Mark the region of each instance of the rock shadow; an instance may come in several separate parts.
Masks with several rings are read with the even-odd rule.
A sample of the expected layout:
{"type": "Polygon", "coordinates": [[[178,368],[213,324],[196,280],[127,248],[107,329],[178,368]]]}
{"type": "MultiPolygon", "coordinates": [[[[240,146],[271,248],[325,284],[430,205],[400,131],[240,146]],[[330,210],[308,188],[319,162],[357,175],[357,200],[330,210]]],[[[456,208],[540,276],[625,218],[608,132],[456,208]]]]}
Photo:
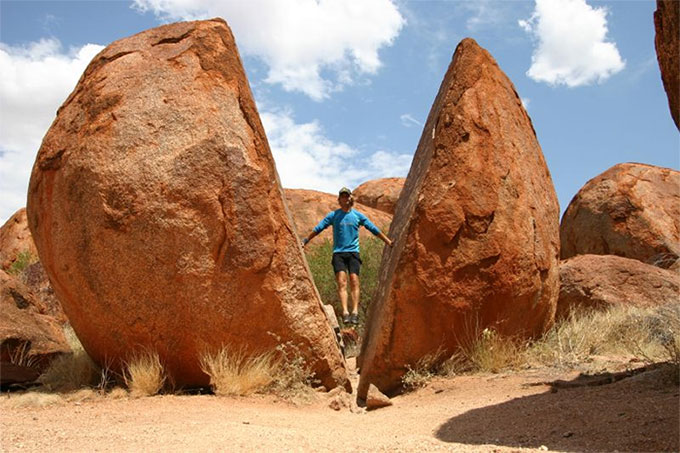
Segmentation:
{"type": "Polygon", "coordinates": [[[670,379],[668,367],[662,367],[619,380],[617,376],[607,373],[603,375],[580,377],[572,381],[554,381],[549,392],[519,398],[495,405],[472,410],[452,418],[438,428],[434,434],[441,441],[475,445],[490,444],[514,447],[537,448],[545,446],[550,450],[581,452],[647,451],[680,451],[680,392],[677,382],[670,379]]]}

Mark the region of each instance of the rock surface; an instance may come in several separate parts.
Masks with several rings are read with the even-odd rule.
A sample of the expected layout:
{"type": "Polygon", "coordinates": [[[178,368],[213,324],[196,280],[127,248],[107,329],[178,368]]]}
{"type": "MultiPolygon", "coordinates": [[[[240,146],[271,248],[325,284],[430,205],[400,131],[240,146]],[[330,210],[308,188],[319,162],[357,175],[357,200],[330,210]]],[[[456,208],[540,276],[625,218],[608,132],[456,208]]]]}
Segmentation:
{"type": "Polygon", "coordinates": [[[23,282],[44,307],[45,313],[51,316],[61,324],[67,323],[67,319],[65,314],[50,283],[46,271],[39,261],[29,265],[21,272],[20,277],[23,282]]]}
{"type": "Polygon", "coordinates": [[[573,309],[578,307],[599,309],[619,305],[625,305],[646,307],[680,302],[680,276],[675,272],[663,269],[631,259],[610,255],[580,255],[560,262],[560,290],[557,308],[557,318],[565,317],[573,309]]]}
{"type": "Polygon", "coordinates": [[[396,204],[404,184],[406,178],[383,178],[365,182],[358,186],[353,192],[356,202],[385,212],[393,216],[396,204]]]}
{"type": "Polygon", "coordinates": [[[559,209],[553,184],[530,120],[512,84],[488,52],[471,39],[465,39],[458,46],[429,116],[394,216],[389,236],[397,242],[392,249],[385,248],[377,293],[369,313],[367,336],[362,346],[359,397],[365,397],[371,383],[389,395],[401,385],[400,380],[406,370],[424,356],[440,351],[442,360],[455,351],[460,344],[488,326],[501,334],[522,337],[539,335],[552,325],[558,293],[559,209]]]}
{"type": "Polygon", "coordinates": [[[295,343],[323,386],[330,389],[338,385],[349,386],[345,364],[327,321],[283,199],[283,194],[268,144],[231,31],[223,19],[169,24],[114,42],[95,57],[64,104],[43,141],[31,177],[27,206],[29,223],[42,263],[73,327],[89,355],[100,364],[106,361],[115,370],[140,349],[157,351],[175,386],[207,386],[209,377],[200,370],[199,356],[228,344],[254,354],[274,349],[281,341],[295,343]]]}
{"type": "Polygon", "coordinates": [[[28,227],[26,209],[21,207],[0,229],[0,269],[7,271],[22,252],[28,252],[32,257],[37,257],[37,251],[28,227]]]}
{"type": "Polygon", "coordinates": [[[678,129],[680,129],[680,2],[676,0],[657,0],[657,9],[654,14],[654,20],[656,33],[655,38],[655,46],[663,83],[668,99],[672,117],[678,129]]]}
{"type": "Polygon", "coordinates": [[[560,228],[562,260],[580,254],[616,255],[634,259],[668,268],[680,255],[680,172],[671,169],[636,163],[623,163],[614,166],[586,183],[573,198],[563,216],[560,228]]]}
{"type": "MultiPolygon", "coordinates": [[[[307,236],[318,223],[330,212],[339,208],[337,195],[311,190],[297,189],[284,189],[288,207],[291,212],[298,235],[301,239],[307,236]]],[[[367,216],[381,230],[386,231],[392,220],[392,216],[379,210],[368,207],[359,203],[355,203],[354,208],[367,216]]],[[[313,240],[310,245],[320,244],[327,239],[332,242],[332,228],[329,227],[313,240]]],[[[360,238],[373,237],[372,233],[364,228],[359,229],[360,238]]]]}
{"type": "Polygon", "coordinates": [[[33,295],[24,284],[14,277],[0,270],[0,329],[0,385],[19,382],[23,379],[33,380],[39,372],[45,368],[53,358],[60,354],[71,352],[65,337],[60,324],[50,316],[45,314],[45,307],[33,295]],[[16,367],[5,366],[9,363],[13,363],[16,367]]]}

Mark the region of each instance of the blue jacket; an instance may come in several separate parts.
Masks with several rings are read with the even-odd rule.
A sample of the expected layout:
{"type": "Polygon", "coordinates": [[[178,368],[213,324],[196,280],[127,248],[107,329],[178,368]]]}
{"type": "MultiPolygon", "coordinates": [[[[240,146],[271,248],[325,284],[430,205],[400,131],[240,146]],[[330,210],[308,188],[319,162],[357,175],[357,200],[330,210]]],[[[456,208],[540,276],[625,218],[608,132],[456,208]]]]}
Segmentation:
{"type": "Polygon", "coordinates": [[[333,225],[333,253],[346,252],[359,252],[359,236],[358,231],[360,226],[363,226],[375,235],[379,235],[380,231],[365,215],[353,209],[348,212],[344,212],[341,208],[331,212],[314,228],[314,232],[318,234],[329,226],[333,225]]]}

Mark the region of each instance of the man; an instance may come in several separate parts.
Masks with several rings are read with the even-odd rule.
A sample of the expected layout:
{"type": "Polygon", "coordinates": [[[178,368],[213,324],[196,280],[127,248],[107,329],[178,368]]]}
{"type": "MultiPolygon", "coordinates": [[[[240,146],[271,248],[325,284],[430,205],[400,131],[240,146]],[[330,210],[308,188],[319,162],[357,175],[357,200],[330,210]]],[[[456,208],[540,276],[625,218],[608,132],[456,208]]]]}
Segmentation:
{"type": "Polygon", "coordinates": [[[329,226],[333,225],[333,253],[332,264],[335,272],[338,294],[343,310],[343,323],[357,325],[359,320],[358,313],[360,289],[359,275],[361,263],[359,251],[359,227],[363,226],[391,247],[394,243],[378,229],[364,214],[352,209],[354,201],[350,189],[344,187],[339,191],[338,202],[341,208],[329,213],[313,230],[303,241],[303,247],[312,239],[329,226]],[[348,273],[349,277],[351,300],[351,314],[348,308],[347,283],[348,273]]]}

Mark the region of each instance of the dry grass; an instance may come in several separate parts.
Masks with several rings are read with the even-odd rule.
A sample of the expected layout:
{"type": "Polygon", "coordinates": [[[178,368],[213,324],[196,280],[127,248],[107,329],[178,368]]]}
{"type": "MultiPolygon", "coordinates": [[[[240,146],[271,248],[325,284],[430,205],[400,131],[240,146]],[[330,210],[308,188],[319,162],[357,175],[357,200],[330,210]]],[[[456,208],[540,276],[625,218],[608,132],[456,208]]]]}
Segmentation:
{"type": "MultiPolygon", "coordinates": [[[[255,393],[272,393],[294,402],[302,402],[310,399],[314,392],[310,386],[314,383],[313,374],[307,365],[303,355],[298,347],[289,341],[280,344],[272,351],[254,355],[247,354],[243,348],[237,349],[226,347],[221,348],[216,354],[205,353],[201,359],[201,368],[210,378],[210,384],[217,395],[247,395],[255,393]]],[[[281,338],[272,334],[280,342],[281,338]]]]}
{"type": "Polygon", "coordinates": [[[614,307],[605,311],[586,311],[574,312],[566,319],[559,323],[540,340],[536,342],[524,352],[526,362],[559,367],[572,367],[590,359],[593,355],[631,355],[648,363],[669,361],[679,365],[680,337],[680,306],[675,304],[649,308],[629,307],[614,307]]]}
{"type": "Polygon", "coordinates": [[[496,373],[510,369],[516,369],[522,366],[523,362],[522,353],[524,346],[513,339],[501,336],[495,330],[486,328],[472,340],[463,343],[458,351],[442,364],[442,374],[450,375],[469,372],[496,373]]]}
{"type": "Polygon", "coordinates": [[[413,367],[409,367],[402,380],[405,389],[409,390],[425,386],[434,376],[441,375],[449,376],[464,373],[494,373],[532,366],[545,366],[563,368],[577,368],[592,361],[597,356],[607,356],[625,358],[636,358],[649,364],[653,363],[670,362],[675,371],[673,377],[677,382],[680,372],[680,305],[673,304],[658,307],[644,308],[625,306],[613,307],[605,311],[586,310],[573,312],[568,318],[559,322],[540,339],[532,343],[523,343],[498,335],[494,330],[484,329],[470,341],[462,343],[459,350],[443,362],[441,350],[424,357],[413,367]]]}
{"type": "Polygon", "coordinates": [[[124,380],[132,396],[152,396],[158,394],[165,384],[166,376],[158,354],[152,351],[143,351],[132,355],[131,359],[125,363],[125,369],[123,374],[124,380]]]}
{"type": "Polygon", "coordinates": [[[278,370],[280,362],[276,360],[273,353],[267,353],[251,356],[247,355],[243,349],[234,350],[224,347],[214,354],[207,353],[202,356],[200,362],[201,368],[210,378],[210,384],[217,395],[237,395],[241,396],[263,391],[271,385],[278,370]]]}
{"type": "Polygon", "coordinates": [[[58,357],[53,360],[43,374],[39,377],[38,381],[49,390],[66,391],[77,390],[83,387],[94,386],[98,384],[100,376],[100,369],[92,360],[86,352],[71,327],[69,326],[64,328],[64,333],[68,342],[72,349],[72,353],[63,355],[58,357]]]}
{"type": "Polygon", "coordinates": [[[15,348],[9,351],[9,362],[13,364],[18,366],[31,367],[37,365],[37,361],[36,357],[30,354],[31,344],[28,340],[27,342],[22,342],[15,348]]]}
{"type": "Polygon", "coordinates": [[[52,393],[47,393],[32,391],[21,393],[9,396],[3,403],[3,406],[13,409],[20,408],[38,408],[47,407],[59,404],[63,404],[65,401],[60,395],[52,393]]]}

